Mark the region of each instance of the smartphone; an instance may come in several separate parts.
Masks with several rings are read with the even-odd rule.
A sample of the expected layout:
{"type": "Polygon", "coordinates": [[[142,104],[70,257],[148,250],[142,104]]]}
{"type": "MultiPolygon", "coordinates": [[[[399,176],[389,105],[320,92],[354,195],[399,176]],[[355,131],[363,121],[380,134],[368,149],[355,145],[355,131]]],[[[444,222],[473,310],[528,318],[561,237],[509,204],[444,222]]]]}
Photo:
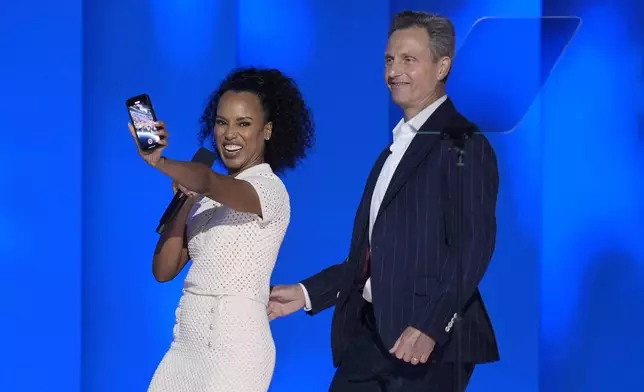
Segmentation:
{"type": "Polygon", "coordinates": [[[131,122],[134,126],[140,148],[144,151],[151,151],[155,149],[159,146],[160,137],[158,136],[155,123],[157,120],[150,98],[147,94],[141,94],[125,100],[131,122]]]}

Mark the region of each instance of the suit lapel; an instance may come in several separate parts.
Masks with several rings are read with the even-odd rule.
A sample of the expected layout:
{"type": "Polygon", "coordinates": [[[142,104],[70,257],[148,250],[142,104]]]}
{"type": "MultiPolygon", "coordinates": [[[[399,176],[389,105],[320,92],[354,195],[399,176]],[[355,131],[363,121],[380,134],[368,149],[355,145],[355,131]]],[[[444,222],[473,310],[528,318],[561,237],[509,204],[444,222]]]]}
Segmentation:
{"type": "Polygon", "coordinates": [[[391,153],[388,145],[380,154],[369,175],[360,205],[357,219],[356,226],[360,231],[359,241],[361,241],[363,235],[366,231],[369,221],[371,199],[381,170],[387,158],[391,153]]]}
{"type": "Polygon", "coordinates": [[[457,112],[449,97],[444,103],[440,105],[424,124],[423,124],[407,149],[395,171],[388,187],[386,191],[377,215],[379,217],[401,188],[406,182],[413,171],[423,160],[431,150],[440,140],[440,134],[453,116],[457,112]]]}

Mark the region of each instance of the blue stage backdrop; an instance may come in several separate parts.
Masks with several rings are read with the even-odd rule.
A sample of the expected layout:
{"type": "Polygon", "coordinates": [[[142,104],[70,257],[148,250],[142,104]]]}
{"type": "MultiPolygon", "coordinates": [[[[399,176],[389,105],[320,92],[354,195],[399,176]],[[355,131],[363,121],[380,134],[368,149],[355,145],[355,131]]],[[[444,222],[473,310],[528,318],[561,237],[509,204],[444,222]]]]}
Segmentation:
{"type": "Polygon", "coordinates": [[[641,371],[643,363],[644,337],[640,327],[644,322],[642,311],[644,270],[644,110],[644,3],[633,0],[616,0],[608,2],[581,0],[545,0],[543,14],[578,15],[583,21],[581,28],[546,85],[542,95],[542,122],[545,132],[543,178],[543,203],[544,219],[541,266],[541,388],[546,392],[643,390],[641,371]]]}
{"type": "MultiPolygon", "coordinates": [[[[388,144],[401,112],[391,104],[383,79],[383,56],[390,17],[403,8],[439,12],[454,19],[459,47],[447,91],[464,113],[487,131],[499,157],[502,184],[498,204],[499,230],[497,252],[481,287],[499,339],[502,362],[477,368],[469,392],[533,392],[637,390],[644,339],[640,333],[643,271],[644,165],[644,31],[640,27],[644,6],[634,0],[596,1],[427,0],[329,1],[273,0],[60,1],[53,4],[37,1],[0,5],[0,118],[3,126],[0,230],[2,235],[0,293],[6,301],[0,331],[4,339],[0,369],[0,390],[11,392],[52,391],[131,392],[145,390],[154,370],[169,346],[184,273],[173,283],[157,284],[151,275],[151,258],[157,237],[153,230],[172,195],[169,181],[139,160],[127,130],[126,98],[147,91],[171,134],[170,157],[188,160],[196,148],[197,123],[208,95],[232,67],[252,65],[279,67],[297,80],[316,118],[318,143],[308,160],[284,178],[292,201],[292,221],[273,276],[273,283],[293,283],[343,259],[348,251],[352,221],[368,173],[379,151],[388,144]],[[578,17],[541,21],[539,16],[574,16],[578,17]]],[[[277,366],[271,391],[326,391],[333,373],[329,348],[331,311],[310,318],[301,313],[272,323],[277,349],[277,366]]]]}
{"type": "Polygon", "coordinates": [[[81,312],[81,221],[82,115],[82,0],[65,0],[54,2],[35,0],[27,2],[12,1],[0,3],[0,123],[2,139],[0,146],[0,294],[3,306],[0,318],[0,335],[2,342],[0,353],[0,392],[54,391],[78,391],[80,386],[81,312]]]}
{"type": "Polygon", "coordinates": [[[82,387],[84,391],[144,391],[153,372],[169,344],[184,275],[170,284],[157,284],[151,274],[151,261],[157,236],[154,231],[160,216],[172,196],[171,181],[145,165],[138,156],[127,128],[128,119],[124,99],[145,92],[150,95],[158,117],[167,123],[171,145],[167,154],[188,161],[196,149],[197,125],[208,96],[216,84],[237,63],[235,2],[210,0],[182,1],[141,1],[115,0],[84,2],[84,130],[91,130],[84,139],[83,214],[83,374],[82,387]]]}

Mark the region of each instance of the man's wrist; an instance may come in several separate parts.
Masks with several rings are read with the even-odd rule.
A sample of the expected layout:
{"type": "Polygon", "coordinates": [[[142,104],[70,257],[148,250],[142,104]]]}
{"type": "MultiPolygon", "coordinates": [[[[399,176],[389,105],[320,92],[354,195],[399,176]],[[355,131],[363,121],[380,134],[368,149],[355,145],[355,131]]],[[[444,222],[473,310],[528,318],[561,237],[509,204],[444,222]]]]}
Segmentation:
{"type": "Polygon", "coordinates": [[[308,292],[306,288],[302,283],[298,283],[299,286],[302,292],[304,299],[304,308],[303,306],[304,311],[308,312],[312,310],[312,306],[310,298],[308,292]]]}

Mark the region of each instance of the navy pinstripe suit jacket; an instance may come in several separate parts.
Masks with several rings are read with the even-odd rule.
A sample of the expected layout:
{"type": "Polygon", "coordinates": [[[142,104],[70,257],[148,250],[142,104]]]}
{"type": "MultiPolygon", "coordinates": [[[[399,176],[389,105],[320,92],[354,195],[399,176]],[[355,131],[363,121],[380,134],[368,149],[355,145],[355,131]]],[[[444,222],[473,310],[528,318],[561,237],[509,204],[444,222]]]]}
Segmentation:
{"type": "MultiPolygon", "coordinates": [[[[387,189],[374,225],[371,241],[371,277],[373,306],[378,331],[386,347],[391,348],[407,326],[413,326],[433,338],[438,343],[430,361],[450,362],[455,360],[456,352],[450,321],[458,311],[456,300],[456,252],[452,245],[455,232],[454,214],[456,206],[456,156],[449,148],[449,142],[441,141],[438,133],[447,127],[465,127],[475,132],[476,127],[456,111],[449,99],[438,108],[421,128],[406,151],[387,189]]],[[[494,251],[496,235],[496,205],[499,180],[496,156],[486,137],[476,133],[465,145],[465,166],[463,170],[464,231],[463,240],[464,277],[463,342],[463,359],[470,364],[498,361],[499,355],[495,335],[477,286],[483,277],[494,251]]],[[[309,313],[315,314],[335,305],[331,337],[334,363],[337,367],[360,323],[361,292],[365,282],[362,272],[368,242],[368,226],[371,197],[380,171],[389,153],[388,147],[380,155],[369,176],[355,218],[350,251],[347,259],[303,281],[311,299],[312,309],[309,313]]]]}

